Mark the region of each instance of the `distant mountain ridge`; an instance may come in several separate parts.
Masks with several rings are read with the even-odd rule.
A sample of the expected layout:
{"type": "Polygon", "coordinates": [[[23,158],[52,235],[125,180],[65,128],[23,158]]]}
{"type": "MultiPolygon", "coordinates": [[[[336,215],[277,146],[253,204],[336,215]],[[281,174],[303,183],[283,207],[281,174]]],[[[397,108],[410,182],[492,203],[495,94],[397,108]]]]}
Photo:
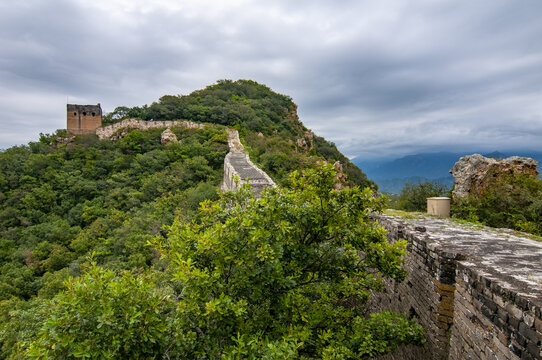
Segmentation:
{"type": "MultiPolygon", "coordinates": [[[[354,159],[352,162],[362,169],[367,176],[378,184],[379,190],[394,193],[399,193],[406,182],[411,182],[415,183],[436,180],[451,188],[453,185],[453,178],[449,172],[455,163],[463,156],[470,155],[477,152],[452,153],[454,152],[438,152],[434,153],[422,153],[410,155],[391,160],[378,162],[374,161],[365,161],[362,159],[354,159]]],[[[542,152],[525,150],[519,151],[510,151],[504,152],[496,151],[489,153],[481,152],[485,157],[502,158],[513,156],[531,157],[542,164],[542,152]]]]}

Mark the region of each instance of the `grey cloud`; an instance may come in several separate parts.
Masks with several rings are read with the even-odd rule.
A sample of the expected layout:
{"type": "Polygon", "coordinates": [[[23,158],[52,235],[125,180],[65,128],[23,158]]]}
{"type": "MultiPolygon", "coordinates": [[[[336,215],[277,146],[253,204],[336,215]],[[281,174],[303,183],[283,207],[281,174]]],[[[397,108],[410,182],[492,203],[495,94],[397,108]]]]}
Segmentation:
{"type": "Polygon", "coordinates": [[[101,102],[107,112],[120,105],[134,106],[152,102],[164,94],[184,94],[223,78],[250,78],[266,84],[276,91],[290,95],[298,103],[301,120],[319,134],[333,141],[348,155],[374,157],[412,153],[422,150],[488,147],[494,149],[528,146],[540,149],[542,62],[542,23],[538,18],[542,4],[535,0],[466,2],[417,0],[408,2],[392,0],[373,2],[345,1],[276,1],[269,4],[255,1],[173,3],[172,7],[134,1],[122,6],[115,1],[92,3],[56,0],[28,0],[0,6],[0,96],[19,101],[0,100],[0,105],[5,106],[0,147],[25,141],[24,128],[36,134],[63,126],[65,97],[87,103],[101,102]],[[17,141],[17,128],[21,135],[17,141]]]}

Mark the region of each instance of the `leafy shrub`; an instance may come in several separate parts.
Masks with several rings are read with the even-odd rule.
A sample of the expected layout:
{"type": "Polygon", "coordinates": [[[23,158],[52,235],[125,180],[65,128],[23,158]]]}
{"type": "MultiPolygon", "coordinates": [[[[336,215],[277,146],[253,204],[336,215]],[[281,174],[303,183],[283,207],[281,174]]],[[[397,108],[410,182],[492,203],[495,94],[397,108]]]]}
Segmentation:
{"type": "Polygon", "coordinates": [[[449,190],[446,186],[436,181],[415,184],[407,182],[398,197],[394,206],[399,209],[409,211],[419,211],[423,212],[427,211],[427,197],[433,197],[446,196],[449,190]]]}
{"type": "Polygon", "coordinates": [[[361,358],[392,352],[398,345],[410,343],[423,344],[422,328],[417,324],[401,315],[382,312],[367,318],[365,305],[372,291],[381,290],[383,277],[402,281],[406,274],[402,266],[405,243],[388,244],[383,229],[369,220],[370,212],[380,210],[382,202],[367,189],[361,190],[357,187],[340,191],[334,190],[335,172],[332,165],[320,164],[316,169],[308,170],[301,175],[295,171],[290,178],[291,188],[268,189],[259,200],[253,198],[248,186],[235,193],[225,193],[218,202],[207,202],[202,205],[200,220],[183,223],[176,221],[170,228],[167,238],[157,238],[152,242],[170,261],[176,278],[181,286],[178,309],[180,338],[184,339],[183,348],[193,350],[184,354],[184,358],[196,358],[203,353],[209,358],[236,359],[240,357],[255,358],[361,358]]]}
{"type": "Polygon", "coordinates": [[[176,317],[168,315],[176,308],[170,293],[154,285],[152,279],[127,273],[118,277],[112,271],[93,266],[80,279],[69,278],[65,284],[67,288],[47,303],[46,311],[48,315],[42,325],[38,336],[31,341],[18,344],[27,358],[44,359],[66,359],[83,358],[102,359],[121,358],[125,359],[154,358],[156,354],[166,354],[169,346],[168,342],[171,338],[170,333],[175,333],[171,323],[176,317]]]}
{"type": "Polygon", "coordinates": [[[509,228],[528,232],[542,236],[542,180],[527,174],[520,174],[501,177],[489,187],[478,197],[471,196],[465,199],[461,199],[454,202],[452,209],[453,216],[472,221],[477,221],[489,226],[509,228]]]}

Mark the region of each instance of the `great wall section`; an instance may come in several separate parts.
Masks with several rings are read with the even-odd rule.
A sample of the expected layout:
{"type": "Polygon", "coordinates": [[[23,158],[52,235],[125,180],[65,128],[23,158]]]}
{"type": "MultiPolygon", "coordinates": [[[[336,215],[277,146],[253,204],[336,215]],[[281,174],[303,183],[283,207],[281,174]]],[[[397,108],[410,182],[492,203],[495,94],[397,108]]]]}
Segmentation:
{"type": "Polygon", "coordinates": [[[542,359],[541,347],[542,333],[542,243],[507,229],[493,229],[457,223],[451,220],[428,217],[406,218],[375,214],[374,219],[386,229],[389,242],[395,242],[404,238],[408,243],[408,253],[405,265],[408,275],[405,281],[399,284],[388,282],[384,293],[375,296],[374,307],[409,314],[418,320],[426,332],[427,342],[424,349],[407,347],[387,359],[542,359]]]}
{"type": "MultiPolygon", "coordinates": [[[[224,175],[223,182],[221,186],[221,191],[232,191],[239,188],[247,182],[257,197],[261,195],[262,190],[266,187],[274,187],[276,186],[272,179],[263,171],[251,162],[249,157],[240,141],[238,131],[231,129],[226,129],[228,136],[228,140],[229,152],[226,156],[224,162],[224,175]]],[[[189,121],[148,121],[132,119],[127,119],[117,123],[97,128],[95,132],[100,140],[108,139],[113,140],[123,137],[132,129],[144,130],[160,128],[166,129],[162,135],[162,140],[164,140],[164,134],[171,137],[170,127],[177,126],[187,128],[201,129],[206,125],[194,123],[189,121]]]]}
{"type": "MultiPolygon", "coordinates": [[[[451,220],[424,216],[417,217],[374,214],[373,218],[385,228],[390,242],[406,240],[408,244],[405,265],[408,275],[403,283],[387,282],[384,292],[375,294],[371,301],[371,310],[389,310],[408,314],[414,318],[424,327],[427,341],[424,347],[404,347],[383,359],[486,360],[491,359],[542,359],[542,243],[510,230],[479,227],[456,223],[451,220]]],[[[251,162],[240,141],[237,130],[228,129],[229,152],[225,158],[222,191],[235,190],[245,183],[249,184],[258,197],[265,186],[276,186],[271,178],[251,162]]],[[[147,129],[180,126],[191,128],[201,128],[205,125],[188,122],[149,122],[130,119],[116,124],[98,128],[96,132],[100,139],[122,137],[129,128],[147,129]]]]}
{"type": "Polygon", "coordinates": [[[232,191],[237,189],[247,182],[257,197],[261,195],[262,190],[266,187],[274,187],[276,186],[272,179],[262,170],[253,164],[240,141],[238,131],[234,130],[228,129],[228,143],[230,151],[226,156],[224,162],[224,177],[221,189],[224,191],[232,191]]]}
{"type": "Polygon", "coordinates": [[[144,130],[160,128],[164,128],[169,129],[170,127],[177,126],[187,128],[193,128],[202,129],[205,125],[187,121],[149,121],[133,119],[126,119],[114,124],[96,128],[95,132],[100,140],[108,139],[110,140],[125,136],[127,131],[133,129],[144,130]]]}

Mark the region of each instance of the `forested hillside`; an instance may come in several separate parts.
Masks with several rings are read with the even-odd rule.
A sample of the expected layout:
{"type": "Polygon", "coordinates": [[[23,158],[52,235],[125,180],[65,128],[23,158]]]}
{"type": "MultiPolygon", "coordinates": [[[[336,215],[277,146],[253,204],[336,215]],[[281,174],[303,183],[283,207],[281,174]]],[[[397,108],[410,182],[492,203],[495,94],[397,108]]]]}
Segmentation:
{"type": "Polygon", "coordinates": [[[116,109],[104,119],[108,124],[130,117],[152,120],[189,120],[206,124],[203,129],[172,128],[179,141],[163,147],[160,142],[161,129],[143,131],[133,130],[117,141],[100,140],[94,135],[77,136],[69,141],[64,131],[41,136],[39,141],[0,152],[0,358],[202,358],[249,358],[251,354],[279,358],[328,353],[356,354],[355,348],[365,344],[363,355],[388,352],[401,343],[422,341],[419,328],[411,321],[394,314],[382,314],[365,323],[359,317],[371,289],[379,289],[379,279],[368,268],[399,280],[405,275],[400,268],[401,244],[390,246],[375,227],[367,225],[367,211],[379,209],[381,202],[358,188],[374,185],[330,143],[312,133],[298,120],[293,100],[252,81],[222,81],[186,96],[165,96],[149,106],[116,109]],[[237,128],[252,160],[284,187],[262,202],[255,203],[245,193],[200,206],[203,201],[219,199],[218,188],[223,175],[223,160],[228,150],[225,126],[237,128]],[[332,190],[335,173],[331,166],[321,165],[322,160],[341,162],[351,188],[341,193],[332,190]],[[348,328],[356,321],[357,335],[374,336],[368,344],[362,338],[350,339],[348,328]],[[367,263],[361,262],[353,249],[363,249],[368,255],[367,263]],[[224,222],[225,228],[208,236],[204,232],[224,222]],[[247,292],[257,291],[248,297],[261,300],[261,305],[247,302],[247,292]],[[289,178],[290,171],[302,170],[306,175],[289,178]],[[242,245],[247,235],[256,246],[242,245]],[[375,331],[376,323],[388,332],[375,331]]]}
{"type": "Polygon", "coordinates": [[[171,224],[175,214],[190,215],[204,199],[216,197],[215,190],[221,179],[223,158],[227,152],[226,134],[223,129],[208,126],[203,130],[173,129],[181,141],[164,148],[160,143],[160,130],[141,132],[135,130],[118,142],[100,141],[94,136],[77,136],[74,143],[66,145],[54,144],[55,136],[42,136],[41,140],[26,147],[11,148],[2,153],[0,158],[2,191],[1,228],[1,250],[0,299],[8,299],[14,295],[25,300],[39,293],[54,293],[60,279],[68,273],[76,274],[80,263],[92,251],[96,260],[114,269],[125,269],[149,266],[156,255],[144,244],[165,224],[171,224]]]}
{"type": "Polygon", "coordinates": [[[118,107],[104,119],[104,123],[112,123],[127,118],[140,118],[144,120],[187,120],[195,122],[214,123],[239,129],[241,138],[248,147],[252,161],[258,164],[279,183],[283,183],[287,176],[292,170],[309,166],[321,158],[332,162],[340,161],[352,182],[363,187],[374,185],[359,168],[350,162],[343,154],[338,151],[335,145],[314,134],[299,121],[297,114],[297,107],[290,97],[271,91],[268,87],[250,80],[221,80],[216,84],[183,96],[166,95],[150,105],[129,108],[125,107],[118,107]]]}

